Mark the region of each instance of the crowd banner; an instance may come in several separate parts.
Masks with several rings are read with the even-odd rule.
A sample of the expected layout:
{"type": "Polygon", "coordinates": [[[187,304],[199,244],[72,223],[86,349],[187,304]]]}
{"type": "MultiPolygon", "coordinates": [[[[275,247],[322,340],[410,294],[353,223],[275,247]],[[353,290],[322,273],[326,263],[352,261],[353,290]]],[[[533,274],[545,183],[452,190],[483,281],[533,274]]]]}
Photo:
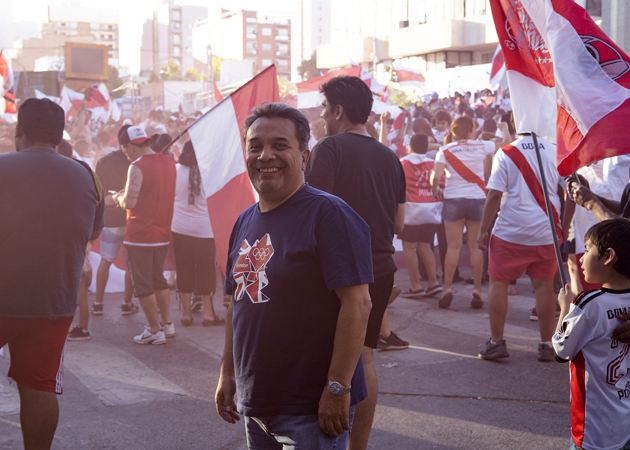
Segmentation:
{"type": "Polygon", "coordinates": [[[507,75],[518,130],[529,130],[557,144],[557,166],[561,175],[567,176],[589,163],[609,157],[630,153],[627,143],[630,138],[630,129],[627,125],[627,118],[630,111],[630,58],[601,30],[584,9],[572,0],[490,0],[493,16],[506,63],[507,75]]]}
{"type": "Polygon", "coordinates": [[[222,268],[226,265],[231,230],[238,216],[248,207],[257,201],[247,173],[244,150],[243,130],[245,118],[251,114],[252,108],[264,102],[280,102],[275,64],[264,70],[247,83],[232,93],[192,124],[187,131],[194,146],[206,198],[218,256],[222,268]]]}
{"type": "Polygon", "coordinates": [[[320,77],[316,77],[296,84],[298,92],[297,97],[297,109],[303,109],[312,108],[321,106],[323,97],[319,91],[321,85],[333,78],[340,76],[351,76],[360,77],[361,73],[361,67],[357,65],[349,68],[344,68],[330,71],[320,77]]]}

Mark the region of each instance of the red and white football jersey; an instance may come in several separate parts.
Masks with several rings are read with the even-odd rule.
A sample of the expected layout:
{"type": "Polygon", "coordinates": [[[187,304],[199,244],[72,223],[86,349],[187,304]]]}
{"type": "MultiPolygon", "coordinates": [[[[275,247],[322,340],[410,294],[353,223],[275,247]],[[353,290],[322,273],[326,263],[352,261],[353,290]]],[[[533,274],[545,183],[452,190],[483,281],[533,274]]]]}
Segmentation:
{"type": "MultiPolygon", "coordinates": [[[[408,225],[441,224],[442,202],[434,200],[430,183],[430,174],[434,167],[435,161],[421,154],[414,153],[400,159],[404,170],[406,179],[406,192],[405,217],[404,223],[408,225]]],[[[444,182],[442,178],[440,187],[444,188],[444,182]]]]}
{"type": "MultiPolygon", "coordinates": [[[[528,136],[522,136],[507,147],[515,147],[522,155],[532,169],[529,173],[535,175],[535,179],[526,181],[525,176],[511,158],[506,155],[502,147],[494,157],[491,175],[486,188],[503,192],[499,214],[492,233],[501,239],[511,243],[535,246],[552,244],[553,240],[547,215],[528,186],[528,181],[541,186],[539,168],[532,138],[528,136]]],[[[556,147],[539,138],[538,141],[545,172],[550,201],[555,210],[560,213],[560,200],[557,192],[559,184],[565,187],[566,183],[560,176],[555,165],[556,147]]]]}
{"type": "Polygon", "coordinates": [[[630,356],[628,356],[630,345],[619,342],[612,335],[613,331],[624,322],[616,316],[630,312],[630,290],[616,291],[602,288],[581,293],[575,300],[563,321],[561,329],[553,337],[553,345],[558,358],[564,361],[570,361],[571,389],[571,406],[572,438],[575,444],[585,450],[619,450],[630,440],[630,356]]]}

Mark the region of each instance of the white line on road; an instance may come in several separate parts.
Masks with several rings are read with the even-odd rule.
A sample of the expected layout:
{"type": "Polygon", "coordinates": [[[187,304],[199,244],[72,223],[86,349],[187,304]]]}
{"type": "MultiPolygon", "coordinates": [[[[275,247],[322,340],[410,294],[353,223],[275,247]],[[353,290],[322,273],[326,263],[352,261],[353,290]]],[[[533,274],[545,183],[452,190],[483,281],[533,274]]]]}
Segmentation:
{"type": "Polygon", "coordinates": [[[171,399],[175,396],[188,396],[187,392],[177,385],[171,382],[123,350],[114,347],[97,341],[68,343],[65,359],[65,367],[69,370],[106,405],[111,406],[130,404],[147,401],[171,399]]]}

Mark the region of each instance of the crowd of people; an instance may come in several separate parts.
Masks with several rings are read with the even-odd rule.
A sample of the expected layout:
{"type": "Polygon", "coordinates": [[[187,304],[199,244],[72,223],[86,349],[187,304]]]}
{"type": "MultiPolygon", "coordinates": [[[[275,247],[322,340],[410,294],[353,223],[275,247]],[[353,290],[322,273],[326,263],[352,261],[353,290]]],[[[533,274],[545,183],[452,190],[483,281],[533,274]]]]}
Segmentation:
{"type": "Polygon", "coordinates": [[[230,237],[228,259],[223,271],[227,316],[224,320],[212,307],[217,281],[214,237],[194,145],[183,131],[200,115],[166,117],[162,108],[152,111],[146,121],[94,124],[84,103],[68,125],[62,109],[48,100],[27,100],[20,106],[17,125],[0,125],[0,178],[0,257],[12,256],[11,270],[0,276],[0,345],[9,344],[12,358],[9,375],[19,384],[22,427],[26,448],[50,448],[59,416],[55,394],[61,394],[65,340],[89,340],[88,317],[105,313],[104,295],[111,267],[124,254],[126,273],[122,315],[144,312],[148,326],[133,339],[136,344],[161,345],[176,334],[165,270],[174,270],[182,326],[193,326],[193,311],[203,307],[203,326],[225,326],[225,345],[215,400],[218,413],[229,424],[244,418],[249,448],[282,448],[290,443],[316,448],[366,449],[377,402],[378,382],[373,363],[373,350],[403,350],[410,345],[390,329],[386,310],[399,294],[409,299],[437,298],[437,308],[448,309],[454,300],[453,283],[471,283],[470,308],[488,308],[491,336],[477,356],[487,361],[510,357],[503,333],[510,294],[517,293],[514,283],[525,272],[531,280],[537,303],[531,315],[539,324],[538,361],[571,361],[572,449],[630,449],[630,358],[630,221],[629,157],[619,155],[583,168],[567,182],[557,173],[554,144],[517,132],[511,111],[488,92],[437,99],[403,110],[398,118],[372,113],[373,95],[360,78],[341,76],[322,84],[323,105],[318,118],[279,103],[258,105],[244,123],[246,172],[260,200],[240,214],[230,237]],[[562,244],[572,283],[558,286],[558,266],[541,178],[545,180],[551,206],[550,216],[562,244]],[[400,239],[410,285],[403,293],[395,284],[394,237],[400,239]],[[95,302],[87,304],[92,272],[87,256],[97,241],[100,263],[96,273],[95,302]],[[457,269],[465,241],[473,277],[464,280],[457,269]],[[33,272],[47,275],[43,283],[29,282],[33,272]],[[70,329],[77,308],[79,324],[70,329]],[[480,286],[488,284],[486,300],[480,286]]]}

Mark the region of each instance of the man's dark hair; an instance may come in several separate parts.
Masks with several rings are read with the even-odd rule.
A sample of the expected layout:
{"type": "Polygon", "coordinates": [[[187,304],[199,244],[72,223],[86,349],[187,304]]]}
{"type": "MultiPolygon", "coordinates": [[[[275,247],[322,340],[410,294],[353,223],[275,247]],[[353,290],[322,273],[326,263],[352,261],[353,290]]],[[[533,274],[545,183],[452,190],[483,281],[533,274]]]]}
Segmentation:
{"type": "Polygon", "coordinates": [[[410,146],[413,153],[422,154],[426,154],[428,150],[428,137],[423,134],[414,134],[410,140],[410,146]]]}
{"type": "Polygon", "coordinates": [[[123,139],[122,138],[123,134],[127,132],[127,129],[131,127],[131,125],[123,125],[118,132],[117,135],[119,143],[122,142],[123,139]]]}
{"type": "Polygon", "coordinates": [[[351,76],[340,76],[332,79],[320,86],[320,91],[332,107],[341,105],[350,122],[354,124],[366,124],[371,111],[373,103],[373,95],[369,88],[364,81],[357,77],[351,76]]]}
{"type": "Polygon", "coordinates": [[[71,158],[72,158],[73,153],[73,149],[71,144],[67,141],[66,140],[62,140],[60,144],[57,146],[56,150],[58,154],[71,158]]]}
{"type": "Polygon", "coordinates": [[[609,248],[614,250],[618,260],[613,264],[612,268],[617,272],[630,280],[630,221],[620,218],[618,219],[606,220],[593,225],[587,232],[585,236],[585,242],[588,241],[597,248],[600,258],[604,256],[606,252],[609,248]]]}
{"type": "Polygon", "coordinates": [[[308,144],[310,139],[310,125],[306,117],[296,109],[281,103],[263,103],[252,110],[252,114],[245,119],[244,126],[244,141],[246,141],[247,132],[252,125],[257,119],[262,118],[272,119],[273,118],[287,119],[293,121],[296,131],[296,136],[298,140],[300,150],[309,150],[308,144]]]}
{"type": "Polygon", "coordinates": [[[156,138],[152,136],[153,142],[146,141],[153,151],[157,153],[164,153],[168,144],[172,141],[172,137],[166,133],[164,133],[156,136],[158,137],[156,138]]]}
{"type": "Polygon", "coordinates": [[[18,112],[18,122],[26,138],[31,141],[47,143],[56,146],[62,140],[65,123],[65,117],[64,110],[58,105],[47,99],[41,99],[29,98],[22,103],[18,112]]]}

